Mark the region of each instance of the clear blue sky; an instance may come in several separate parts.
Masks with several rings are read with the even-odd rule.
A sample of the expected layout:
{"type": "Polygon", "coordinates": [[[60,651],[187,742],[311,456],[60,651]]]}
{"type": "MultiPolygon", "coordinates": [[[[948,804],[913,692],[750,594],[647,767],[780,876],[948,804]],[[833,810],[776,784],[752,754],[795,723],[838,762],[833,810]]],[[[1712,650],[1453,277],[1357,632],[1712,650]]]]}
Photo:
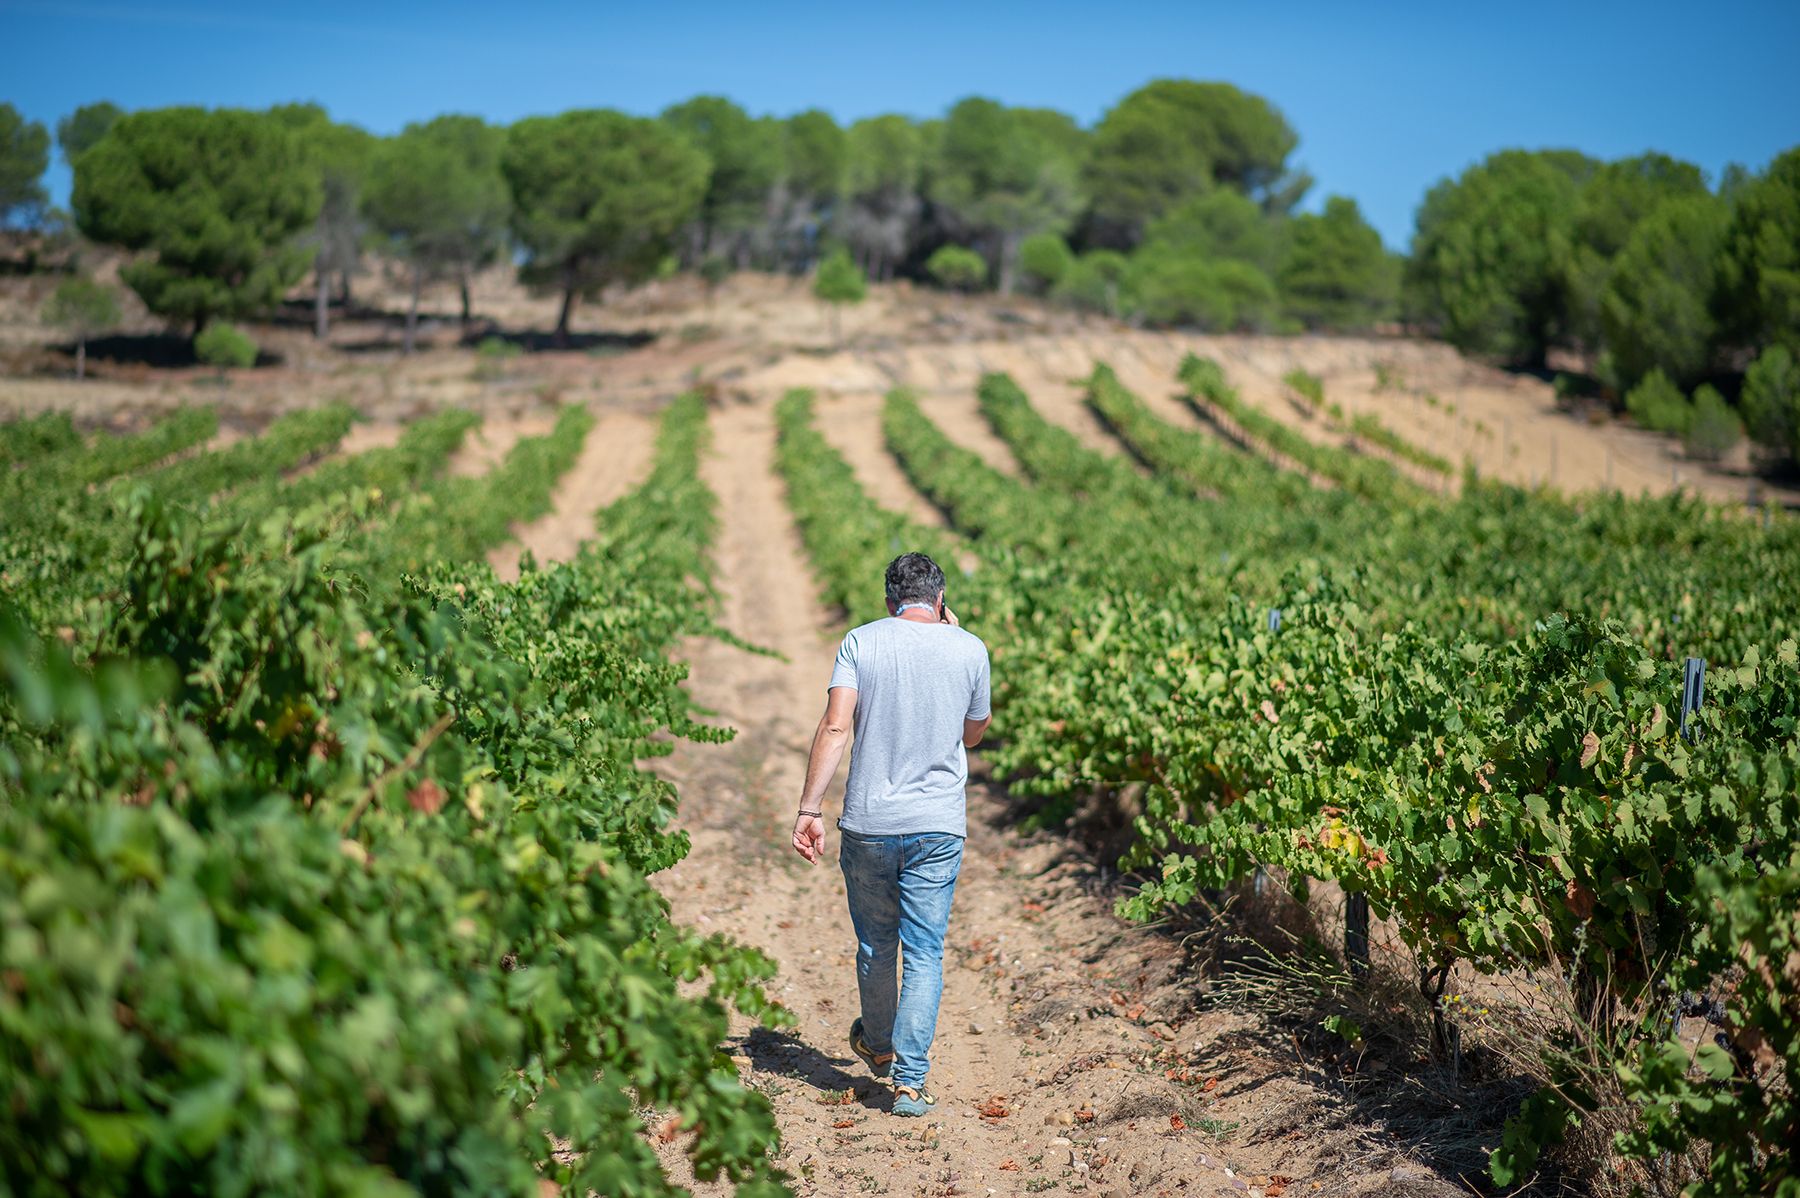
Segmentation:
{"type": "MultiPolygon", "coordinates": [[[[266,4],[212,0],[144,0],[137,4],[0,2],[0,97],[47,125],[79,104],[105,98],[130,108],[176,104],[247,106],[316,99],[337,117],[385,134],[445,111],[473,112],[497,122],[574,107],[609,106],[646,114],[698,93],[725,93],[754,112],[785,114],[816,105],[845,121],[890,110],[930,117],[968,94],[1066,110],[1086,125],[1147,79],[1172,76],[1227,80],[1275,101],[1301,135],[1295,160],[1319,178],[1309,207],[1331,192],[1354,196],[1393,248],[1405,247],[1417,202],[1432,183],[1499,148],[1559,146],[1610,158],[1656,148],[1699,163],[1714,177],[1731,161],[1758,168],[1800,136],[1800,3],[1393,3],[1181,4],[1134,0],[1087,4],[921,0],[879,5],[798,2],[585,4],[355,3],[266,4]]],[[[50,180],[56,199],[66,199],[68,171],[58,164],[50,180]]]]}

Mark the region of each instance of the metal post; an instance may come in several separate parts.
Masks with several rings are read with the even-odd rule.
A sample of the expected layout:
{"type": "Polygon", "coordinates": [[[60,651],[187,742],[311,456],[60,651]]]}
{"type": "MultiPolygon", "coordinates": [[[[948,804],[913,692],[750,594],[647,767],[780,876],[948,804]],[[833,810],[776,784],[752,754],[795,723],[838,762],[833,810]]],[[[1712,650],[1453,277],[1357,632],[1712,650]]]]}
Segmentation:
{"type": "Polygon", "coordinates": [[[1705,658],[1689,657],[1685,659],[1681,710],[1680,733],[1691,744],[1698,742],[1700,729],[1697,724],[1690,731],[1689,724],[1690,714],[1697,712],[1703,704],[1704,690],[1705,658]]]}
{"type": "Polygon", "coordinates": [[[1345,895],[1345,958],[1352,977],[1359,981],[1366,979],[1370,969],[1369,950],[1369,907],[1367,895],[1359,892],[1345,895]]]}
{"type": "Polygon", "coordinates": [[[1271,632],[1279,632],[1281,625],[1281,610],[1277,608],[1272,608],[1268,610],[1267,625],[1267,629],[1271,632]]]}

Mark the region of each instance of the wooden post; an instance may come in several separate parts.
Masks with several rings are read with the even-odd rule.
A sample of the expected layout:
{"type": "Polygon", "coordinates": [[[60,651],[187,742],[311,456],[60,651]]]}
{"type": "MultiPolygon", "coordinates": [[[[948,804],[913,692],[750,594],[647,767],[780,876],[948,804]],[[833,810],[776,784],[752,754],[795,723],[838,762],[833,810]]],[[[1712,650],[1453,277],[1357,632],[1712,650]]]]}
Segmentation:
{"type": "Polygon", "coordinates": [[[1345,956],[1347,965],[1353,977],[1358,981],[1366,980],[1370,967],[1369,942],[1369,907],[1366,893],[1346,894],[1345,903],[1345,956]]]}

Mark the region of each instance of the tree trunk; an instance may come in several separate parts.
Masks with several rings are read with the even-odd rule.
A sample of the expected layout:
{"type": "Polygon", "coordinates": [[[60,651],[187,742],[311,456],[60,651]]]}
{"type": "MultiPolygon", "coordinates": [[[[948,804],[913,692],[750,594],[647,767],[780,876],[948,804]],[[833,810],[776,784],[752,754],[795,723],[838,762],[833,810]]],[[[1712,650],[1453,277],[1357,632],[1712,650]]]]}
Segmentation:
{"type": "Polygon", "coordinates": [[[404,353],[410,356],[414,351],[419,304],[422,285],[422,264],[415,259],[412,268],[412,279],[411,300],[406,325],[404,353]]]}
{"type": "Polygon", "coordinates": [[[1002,234],[999,268],[999,293],[1004,296],[1010,296],[1013,292],[1014,287],[1015,265],[1019,239],[1016,233],[1008,232],[1002,234]]]}
{"type": "Polygon", "coordinates": [[[841,328],[841,311],[842,305],[838,303],[829,304],[831,314],[832,334],[834,349],[840,349],[842,345],[841,328]]]}
{"type": "Polygon", "coordinates": [[[469,275],[466,268],[459,273],[461,308],[460,325],[466,328],[471,318],[471,299],[469,275]]]}
{"type": "Polygon", "coordinates": [[[566,288],[555,333],[554,344],[559,349],[567,349],[569,345],[569,326],[576,299],[576,291],[572,288],[566,288]]]}
{"type": "Polygon", "coordinates": [[[83,380],[85,376],[85,336],[78,337],[76,361],[76,378],[78,382],[83,380]]]}
{"type": "Polygon", "coordinates": [[[329,308],[330,292],[328,271],[321,266],[316,273],[315,318],[315,338],[321,340],[327,340],[329,331],[329,308]]]}
{"type": "Polygon", "coordinates": [[[341,288],[341,299],[345,318],[349,318],[352,301],[351,272],[347,267],[340,272],[341,288]]]}

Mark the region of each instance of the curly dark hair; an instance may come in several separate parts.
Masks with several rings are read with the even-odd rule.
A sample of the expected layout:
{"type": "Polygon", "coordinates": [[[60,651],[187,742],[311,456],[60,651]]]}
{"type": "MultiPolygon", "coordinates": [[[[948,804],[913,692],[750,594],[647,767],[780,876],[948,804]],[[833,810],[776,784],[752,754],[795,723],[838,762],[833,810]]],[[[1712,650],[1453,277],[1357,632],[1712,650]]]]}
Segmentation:
{"type": "Polygon", "coordinates": [[[887,567],[885,573],[886,598],[898,605],[909,603],[935,603],[939,593],[945,589],[945,576],[942,570],[928,555],[917,552],[909,552],[893,560],[887,567]]]}

